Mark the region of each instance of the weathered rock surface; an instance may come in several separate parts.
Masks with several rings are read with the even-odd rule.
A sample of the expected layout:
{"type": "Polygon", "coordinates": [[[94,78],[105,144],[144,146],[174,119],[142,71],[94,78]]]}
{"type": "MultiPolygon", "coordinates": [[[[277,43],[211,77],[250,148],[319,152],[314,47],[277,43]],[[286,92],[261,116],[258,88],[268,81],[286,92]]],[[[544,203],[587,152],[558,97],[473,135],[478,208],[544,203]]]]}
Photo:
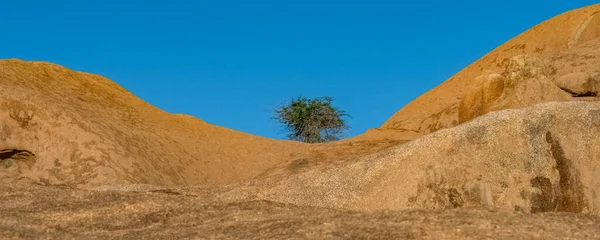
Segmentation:
{"type": "Polygon", "coordinates": [[[0,60],[0,87],[3,91],[0,98],[0,182],[22,181],[49,184],[75,184],[142,183],[172,185],[233,182],[253,177],[303,148],[304,144],[287,141],[276,141],[212,125],[190,116],[169,114],[144,102],[108,79],[95,75],[75,72],[53,64],[38,62],[27,62],[16,60],[0,60]]]}
{"type": "Polygon", "coordinates": [[[562,14],[541,24],[503,45],[399,111],[382,126],[354,138],[333,143],[312,145],[262,138],[212,125],[190,116],[169,114],[144,102],[106,78],[90,74],[75,72],[53,64],[12,60],[0,61],[0,200],[0,236],[21,238],[191,238],[429,238],[434,239],[467,238],[599,238],[600,190],[600,104],[598,96],[600,89],[600,4],[562,14]]]}
{"type": "Polygon", "coordinates": [[[596,239],[600,238],[600,216],[568,213],[549,213],[530,215],[511,212],[498,212],[481,210],[473,211],[456,210],[450,211],[387,211],[368,213],[335,209],[293,205],[267,201],[214,202],[204,197],[214,193],[206,189],[177,189],[121,191],[90,191],[66,188],[30,186],[26,188],[11,188],[0,185],[0,213],[0,235],[4,239],[290,239],[596,239]]]}
{"type": "Polygon", "coordinates": [[[108,79],[96,75],[72,71],[55,64],[14,60],[0,60],[0,88],[4,89],[0,99],[0,182],[9,183],[17,181],[52,185],[63,184],[92,185],[113,183],[118,184],[140,183],[170,185],[183,185],[229,183],[247,180],[299,160],[310,160],[310,164],[314,165],[366,155],[403,142],[402,140],[381,140],[377,138],[357,139],[328,144],[312,145],[289,141],[279,141],[256,136],[212,125],[194,117],[167,113],[146,103],[108,79]]]}
{"type": "Polygon", "coordinates": [[[600,71],[600,4],[567,12],[540,24],[521,34],[497,48],[441,84],[413,101],[397,112],[379,128],[384,131],[390,130],[396,133],[396,138],[413,139],[446,128],[453,127],[490,111],[528,106],[543,102],[558,101],[581,101],[581,97],[591,97],[585,100],[598,100],[593,95],[595,84],[581,79],[567,79],[566,75],[575,74],[589,75],[600,71]]]}
{"type": "Polygon", "coordinates": [[[242,185],[222,194],[222,199],[260,199],[302,205],[350,209],[363,211],[386,210],[474,208],[512,210],[530,213],[556,211],[600,214],[600,163],[598,157],[600,153],[600,102],[552,102],[521,109],[511,109],[489,113],[459,126],[439,131],[404,144],[366,157],[333,165],[306,169],[290,176],[261,179],[242,185]]]}
{"type": "Polygon", "coordinates": [[[551,76],[555,70],[543,61],[534,57],[525,55],[518,55],[508,60],[505,70],[501,74],[490,72],[486,73],[474,80],[479,83],[465,94],[459,105],[459,123],[463,123],[482,115],[491,112],[506,109],[519,108],[534,105],[538,103],[552,101],[568,101],[572,100],[572,94],[562,89],[551,80],[551,76]]]}
{"type": "Polygon", "coordinates": [[[576,73],[567,74],[556,79],[555,82],[556,86],[575,97],[597,97],[600,90],[600,72],[574,72],[576,73]]]}

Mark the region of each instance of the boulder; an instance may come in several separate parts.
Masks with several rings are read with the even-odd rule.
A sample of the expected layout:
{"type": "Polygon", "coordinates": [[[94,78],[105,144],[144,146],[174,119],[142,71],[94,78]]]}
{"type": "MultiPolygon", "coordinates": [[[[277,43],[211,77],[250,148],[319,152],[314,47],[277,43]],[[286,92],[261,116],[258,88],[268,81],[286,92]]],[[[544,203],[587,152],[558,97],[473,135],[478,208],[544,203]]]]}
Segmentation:
{"type": "Polygon", "coordinates": [[[598,93],[600,89],[600,72],[575,72],[560,77],[554,80],[554,82],[558,87],[566,92],[570,93],[574,97],[597,97],[598,93]]]}
{"type": "Polygon", "coordinates": [[[483,75],[474,80],[479,83],[467,92],[461,101],[459,107],[459,122],[462,123],[466,122],[476,117],[495,110],[494,106],[496,102],[502,95],[504,91],[504,87],[506,80],[502,75],[493,72],[489,72],[483,75]]]}
{"type": "Polygon", "coordinates": [[[571,96],[555,85],[550,78],[553,68],[541,59],[532,56],[524,55],[518,55],[511,58],[507,61],[503,72],[500,74],[489,72],[477,78],[475,83],[462,99],[459,106],[459,122],[463,123],[482,115],[494,111],[512,108],[518,108],[535,105],[536,103],[552,101],[567,101],[571,100],[571,96]]]}

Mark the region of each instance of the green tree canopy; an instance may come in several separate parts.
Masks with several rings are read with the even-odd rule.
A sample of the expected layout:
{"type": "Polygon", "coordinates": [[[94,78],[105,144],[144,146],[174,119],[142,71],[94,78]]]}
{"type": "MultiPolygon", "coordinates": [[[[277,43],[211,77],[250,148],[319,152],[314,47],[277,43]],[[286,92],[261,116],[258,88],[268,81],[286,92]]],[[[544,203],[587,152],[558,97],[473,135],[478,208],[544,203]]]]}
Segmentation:
{"type": "Polygon", "coordinates": [[[331,105],[333,98],[326,96],[312,99],[301,97],[292,100],[288,104],[283,104],[275,109],[275,115],[273,118],[283,125],[288,139],[308,143],[319,143],[339,140],[349,128],[343,117],[351,117],[343,111],[331,105]]]}

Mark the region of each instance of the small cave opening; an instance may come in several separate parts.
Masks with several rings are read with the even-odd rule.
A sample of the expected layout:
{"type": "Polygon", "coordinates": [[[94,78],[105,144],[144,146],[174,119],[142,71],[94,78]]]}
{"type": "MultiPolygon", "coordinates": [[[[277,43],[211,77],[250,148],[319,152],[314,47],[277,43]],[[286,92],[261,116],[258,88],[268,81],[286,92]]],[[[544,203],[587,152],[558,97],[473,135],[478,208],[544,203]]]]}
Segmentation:
{"type": "Polygon", "coordinates": [[[19,169],[26,168],[30,168],[35,162],[36,155],[31,152],[27,150],[13,149],[4,149],[0,151],[0,166],[2,166],[6,169],[13,168],[13,166],[19,166],[19,169]]]}
{"type": "Polygon", "coordinates": [[[6,160],[9,159],[13,159],[28,158],[35,157],[35,154],[27,150],[11,149],[3,149],[5,150],[0,150],[0,161],[6,160]]]}
{"type": "Polygon", "coordinates": [[[553,137],[551,133],[547,131],[546,140],[550,145],[552,154],[556,162],[556,167],[559,172],[560,178],[559,182],[560,188],[560,196],[557,201],[556,211],[580,213],[586,208],[587,208],[582,184],[578,173],[571,160],[566,157],[564,150],[561,145],[559,139],[553,137]]]}

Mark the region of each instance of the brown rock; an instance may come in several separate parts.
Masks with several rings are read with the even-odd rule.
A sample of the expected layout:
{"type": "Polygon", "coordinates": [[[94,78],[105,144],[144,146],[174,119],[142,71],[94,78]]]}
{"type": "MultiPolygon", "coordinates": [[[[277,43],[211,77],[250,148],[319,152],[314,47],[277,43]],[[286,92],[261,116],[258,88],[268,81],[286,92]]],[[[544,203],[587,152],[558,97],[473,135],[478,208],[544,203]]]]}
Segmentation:
{"type": "Polygon", "coordinates": [[[530,78],[534,75],[544,75],[551,80],[558,76],[562,76],[574,72],[599,72],[600,44],[600,18],[597,14],[600,10],[600,5],[593,5],[587,7],[570,11],[548,20],[534,27],[505,43],[450,78],[440,85],[419,97],[397,112],[380,127],[383,130],[408,130],[412,131],[405,138],[414,138],[414,132],[418,132],[420,136],[446,128],[451,128],[488,110],[530,106],[541,102],[558,101],[570,101],[574,99],[566,99],[564,94],[552,89],[548,81],[538,78],[530,78]],[[533,80],[530,84],[519,81],[516,87],[509,91],[505,89],[503,94],[504,102],[495,108],[481,96],[487,87],[481,85],[489,72],[515,74],[512,80],[505,76],[510,81],[514,81],[518,78],[533,80]],[[535,65],[527,65],[535,62],[544,63],[548,70],[536,69],[535,65]],[[507,96],[513,93],[517,96],[507,96]]]}
{"type": "Polygon", "coordinates": [[[570,93],[573,97],[597,97],[598,93],[600,89],[600,73],[596,72],[589,73],[583,72],[577,72],[558,77],[554,82],[557,86],[566,92],[570,93]]]}
{"type": "Polygon", "coordinates": [[[596,156],[600,155],[600,140],[596,137],[600,129],[600,102],[552,102],[516,110],[512,109],[490,113],[456,127],[439,131],[382,152],[353,161],[325,167],[316,167],[301,173],[279,178],[260,179],[250,184],[241,185],[222,195],[221,199],[255,198],[300,205],[342,208],[365,211],[382,210],[473,208],[491,208],[510,211],[536,212],[559,211],[600,214],[600,200],[596,197],[600,192],[600,177],[597,173],[600,169],[596,156]]]}
{"type": "Polygon", "coordinates": [[[475,79],[475,80],[481,84],[475,85],[465,95],[459,105],[459,122],[462,123],[466,122],[474,118],[485,114],[494,110],[494,106],[496,102],[502,95],[504,91],[504,87],[506,80],[502,75],[493,73],[488,73],[475,79]]]}
{"type": "Polygon", "coordinates": [[[276,141],[212,125],[190,116],[169,114],[144,102],[111,81],[98,75],[75,72],[53,64],[38,62],[27,62],[16,60],[0,60],[0,87],[4,91],[0,98],[0,160],[4,167],[0,167],[0,181],[5,182],[19,181],[53,185],[58,184],[77,184],[144,183],[170,185],[217,183],[226,183],[252,178],[304,148],[304,144],[287,141],[276,141]]]}
{"type": "MultiPolygon", "coordinates": [[[[143,101],[111,81],[98,75],[76,72],[54,64],[39,62],[28,62],[17,60],[1,60],[0,65],[0,85],[4,94],[0,96],[0,166],[0,182],[11,183],[16,181],[51,185],[64,184],[88,185],[141,183],[167,185],[183,185],[229,183],[246,180],[263,175],[267,170],[274,175],[278,169],[285,175],[291,170],[288,165],[302,160],[309,166],[366,155],[406,141],[389,134],[376,138],[352,139],[329,144],[310,145],[291,141],[279,141],[256,136],[212,125],[194,117],[178,114],[169,114],[143,101]],[[20,154],[9,155],[12,151],[20,154]]],[[[302,169],[303,165],[292,169],[302,169]]]]}
{"type": "Polygon", "coordinates": [[[204,189],[178,189],[174,192],[162,191],[89,191],[65,188],[30,186],[26,188],[16,188],[0,186],[0,211],[2,215],[0,222],[0,236],[5,239],[291,239],[596,239],[600,238],[600,216],[568,213],[558,213],[529,215],[512,212],[479,210],[425,211],[421,210],[401,211],[386,211],[367,213],[338,209],[291,205],[268,201],[213,202],[202,197],[213,193],[204,189]]]}
{"type": "Polygon", "coordinates": [[[600,209],[600,165],[597,160],[600,155],[600,104],[597,97],[600,60],[600,4],[563,14],[540,24],[503,45],[399,111],[378,129],[373,129],[357,137],[333,143],[312,145],[262,138],[212,125],[190,116],[169,114],[142,101],[106,78],[72,71],[53,64],[12,60],[0,62],[0,182],[0,213],[0,236],[20,238],[174,238],[385,238],[429,238],[440,239],[463,238],[597,238],[600,209]],[[536,215],[514,213],[569,212],[536,215]]]}
{"type": "Polygon", "coordinates": [[[474,118],[490,112],[504,109],[525,107],[535,105],[536,103],[552,101],[567,101],[572,100],[571,95],[562,90],[553,83],[549,77],[552,71],[552,67],[548,66],[545,62],[535,57],[524,55],[518,55],[508,60],[502,74],[488,73],[474,80],[480,84],[473,85],[471,90],[465,94],[459,105],[459,122],[463,123],[474,118]]]}

